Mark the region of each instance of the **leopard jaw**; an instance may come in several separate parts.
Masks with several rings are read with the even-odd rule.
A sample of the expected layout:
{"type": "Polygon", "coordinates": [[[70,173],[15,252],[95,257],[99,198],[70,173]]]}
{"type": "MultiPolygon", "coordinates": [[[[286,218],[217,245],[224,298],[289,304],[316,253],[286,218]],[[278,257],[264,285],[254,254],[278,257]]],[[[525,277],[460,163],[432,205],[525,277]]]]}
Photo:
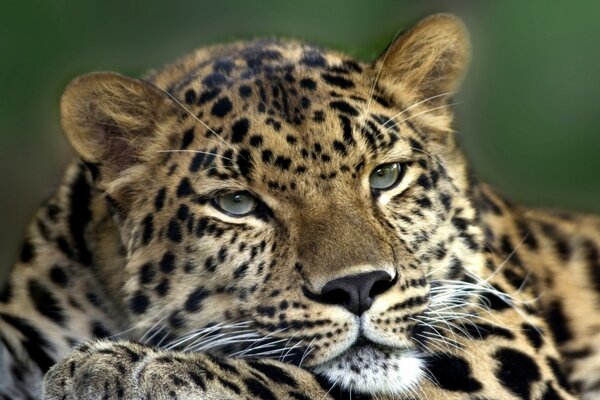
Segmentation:
{"type": "Polygon", "coordinates": [[[323,376],[333,385],[337,385],[342,389],[346,391],[368,394],[386,394],[391,395],[409,392],[415,388],[424,376],[424,362],[414,352],[403,349],[381,349],[372,345],[359,345],[351,348],[339,356],[313,368],[312,371],[323,376]]]}

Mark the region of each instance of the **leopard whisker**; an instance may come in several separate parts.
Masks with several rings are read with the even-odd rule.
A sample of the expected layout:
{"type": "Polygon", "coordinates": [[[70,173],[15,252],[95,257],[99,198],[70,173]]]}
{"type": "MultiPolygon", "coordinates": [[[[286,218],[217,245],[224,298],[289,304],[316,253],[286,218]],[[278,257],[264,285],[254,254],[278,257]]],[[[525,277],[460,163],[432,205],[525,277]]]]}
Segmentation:
{"type": "Polygon", "coordinates": [[[412,115],[404,119],[397,122],[393,125],[392,125],[386,128],[391,129],[404,122],[414,118],[418,116],[432,112],[439,109],[448,108],[457,105],[462,104],[459,102],[453,102],[455,103],[450,103],[435,107],[429,109],[412,115]]]}
{"type": "Polygon", "coordinates": [[[229,333],[232,333],[241,330],[237,328],[243,329],[249,326],[250,322],[240,322],[231,324],[219,323],[211,326],[198,329],[191,332],[173,341],[165,347],[170,349],[177,347],[187,342],[192,341],[196,344],[198,340],[202,340],[206,337],[219,331],[227,329],[229,333]]]}
{"type": "MultiPolygon", "coordinates": [[[[278,344],[286,341],[286,339],[278,339],[278,340],[271,342],[265,343],[261,345],[253,346],[256,342],[256,340],[248,347],[235,353],[232,353],[231,356],[244,357],[249,353],[252,352],[250,356],[254,356],[256,354],[252,353],[256,350],[275,346],[278,344]]],[[[258,339],[258,341],[263,340],[265,339],[258,339]]]]}
{"type": "MultiPolygon", "coordinates": [[[[167,317],[166,313],[162,318],[159,319],[149,328],[146,331],[138,340],[142,343],[146,343],[148,339],[145,337],[155,330],[155,328],[161,324],[167,317]]],[[[164,325],[157,331],[160,332],[164,326],[164,325]]],[[[143,320],[142,322],[139,323],[143,323],[143,320]]],[[[154,335],[153,333],[152,338],[154,335]]]]}
{"type": "Polygon", "coordinates": [[[316,339],[317,338],[313,338],[313,340],[309,343],[304,352],[301,358],[298,366],[301,367],[304,361],[310,354],[314,349],[313,345],[316,339]]]}
{"type": "Polygon", "coordinates": [[[201,154],[210,155],[219,158],[228,160],[233,162],[234,160],[228,157],[223,156],[215,153],[208,152],[197,150],[180,149],[176,149],[174,150],[157,150],[157,152],[162,153],[190,153],[201,154]]]}
{"type": "Polygon", "coordinates": [[[257,334],[254,332],[250,333],[246,333],[233,335],[226,334],[216,335],[219,337],[211,338],[210,340],[197,344],[193,346],[189,346],[183,351],[194,352],[199,352],[220,347],[226,345],[235,343],[235,344],[253,341],[257,334]]]}
{"type": "Polygon", "coordinates": [[[388,119],[387,121],[382,124],[382,128],[385,128],[388,123],[392,121],[399,116],[412,109],[422,104],[434,99],[445,96],[454,94],[457,92],[455,91],[451,91],[443,93],[432,96],[413,104],[410,106],[404,109],[397,114],[388,119]]]}
{"type": "MultiPolygon", "coordinates": [[[[374,93],[378,82],[386,62],[388,56],[391,50],[392,46],[390,44],[386,50],[372,85],[369,91],[366,110],[366,114],[368,115],[370,111],[370,108],[374,93]]],[[[396,32],[391,43],[394,43],[398,37],[402,32],[402,28],[396,32]]]]}

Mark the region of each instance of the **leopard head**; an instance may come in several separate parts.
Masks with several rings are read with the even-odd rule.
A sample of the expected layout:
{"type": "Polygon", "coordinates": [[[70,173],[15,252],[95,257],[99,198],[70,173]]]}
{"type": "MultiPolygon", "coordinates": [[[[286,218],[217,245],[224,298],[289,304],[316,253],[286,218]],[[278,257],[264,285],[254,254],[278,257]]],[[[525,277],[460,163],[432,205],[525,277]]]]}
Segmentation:
{"type": "Polygon", "coordinates": [[[427,319],[436,307],[453,305],[451,289],[443,290],[445,283],[476,273],[483,263],[481,253],[482,236],[469,195],[469,178],[451,128],[450,97],[458,86],[469,57],[469,43],[463,26],[454,16],[436,15],[425,19],[396,39],[374,63],[362,64],[337,53],[290,41],[254,41],[202,49],[156,72],[143,81],[111,73],[97,73],[78,78],[69,85],[62,99],[62,121],[67,137],[84,162],[94,167],[97,190],[113,204],[116,235],[125,250],[118,273],[105,279],[115,281],[131,325],[147,338],[169,336],[161,343],[189,351],[217,351],[236,356],[272,356],[307,367],[346,388],[365,393],[396,393],[407,390],[421,378],[428,345],[427,319]]]}

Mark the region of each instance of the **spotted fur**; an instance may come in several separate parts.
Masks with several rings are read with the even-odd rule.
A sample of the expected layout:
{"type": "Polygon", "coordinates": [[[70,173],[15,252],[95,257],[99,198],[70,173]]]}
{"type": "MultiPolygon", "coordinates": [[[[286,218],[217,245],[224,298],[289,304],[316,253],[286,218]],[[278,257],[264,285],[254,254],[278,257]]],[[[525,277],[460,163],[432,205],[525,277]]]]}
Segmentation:
{"type": "Polygon", "coordinates": [[[600,221],[597,217],[535,210],[510,203],[472,175],[452,133],[451,95],[459,83],[470,52],[464,27],[452,16],[438,15],[426,19],[397,39],[374,64],[360,63],[341,54],[292,41],[263,40],[203,48],[139,80],[107,72],[80,77],[67,87],[61,103],[63,129],[78,155],[60,186],[35,215],[10,280],[0,293],[0,397],[63,399],[119,398],[286,399],[365,398],[408,399],[592,399],[600,396],[600,221]],[[214,201],[220,194],[242,190],[253,194],[258,201],[251,214],[239,218],[219,210],[214,201]],[[400,181],[388,190],[370,190],[369,175],[380,165],[397,161],[402,169],[400,181]],[[376,276],[355,305],[341,283],[353,278],[353,288],[376,276]]]}

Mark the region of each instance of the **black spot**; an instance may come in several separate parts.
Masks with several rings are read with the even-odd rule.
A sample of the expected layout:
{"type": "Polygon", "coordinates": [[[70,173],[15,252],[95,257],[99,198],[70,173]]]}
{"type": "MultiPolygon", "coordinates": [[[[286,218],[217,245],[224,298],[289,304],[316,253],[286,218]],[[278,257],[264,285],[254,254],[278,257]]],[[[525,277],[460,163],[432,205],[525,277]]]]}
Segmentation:
{"type": "Polygon", "coordinates": [[[281,58],[281,53],[275,50],[263,49],[253,49],[253,51],[249,53],[245,54],[246,64],[252,69],[261,67],[265,61],[277,60],[281,58]]]}
{"type": "Polygon", "coordinates": [[[64,326],[66,319],[63,310],[55,296],[41,284],[34,280],[30,280],[28,284],[28,289],[29,295],[34,304],[37,311],[59,325],[64,326]]]}
{"type": "Polygon", "coordinates": [[[247,362],[251,367],[257,370],[266,376],[268,379],[278,383],[283,384],[290,386],[294,388],[297,387],[297,383],[290,374],[281,368],[271,364],[251,360],[247,362]]]}
{"type": "Polygon", "coordinates": [[[26,240],[23,244],[21,248],[20,257],[20,261],[24,263],[27,263],[31,261],[34,257],[34,248],[30,241],[26,240]]]}
{"type": "Polygon", "coordinates": [[[64,270],[65,269],[58,265],[54,265],[50,270],[50,271],[49,275],[51,280],[56,284],[61,287],[67,287],[69,283],[69,279],[64,270]]]}
{"type": "Polygon", "coordinates": [[[205,218],[200,218],[197,223],[195,231],[195,235],[199,238],[203,237],[205,233],[206,228],[208,224],[208,220],[205,218]]]}
{"type": "Polygon", "coordinates": [[[466,230],[470,225],[469,221],[463,218],[454,216],[451,220],[452,224],[456,227],[457,230],[461,231],[461,232],[466,230]]]}
{"type": "Polygon", "coordinates": [[[584,242],[584,246],[588,267],[588,271],[591,278],[590,281],[597,293],[600,293],[600,252],[596,244],[594,244],[591,240],[587,240],[584,242]]]}
{"type": "Polygon", "coordinates": [[[358,116],[358,111],[348,103],[344,101],[340,100],[341,101],[333,101],[329,103],[329,106],[333,109],[352,116],[358,116]]]}
{"type": "Polygon", "coordinates": [[[180,183],[177,188],[176,195],[177,193],[177,197],[184,197],[188,196],[193,193],[192,192],[192,188],[190,184],[190,182],[188,178],[185,177],[181,179],[180,183]]]}
{"type": "Polygon", "coordinates": [[[553,242],[555,249],[559,256],[563,261],[567,261],[571,257],[572,250],[567,240],[559,230],[556,226],[548,223],[541,223],[540,226],[544,234],[553,242]]]}
{"type": "Polygon", "coordinates": [[[503,337],[504,339],[514,340],[515,336],[512,332],[504,328],[497,326],[485,323],[476,323],[472,322],[470,323],[464,324],[464,332],[458,331],[460,334],[468,333],[469,336],[475,339],[485,339],[491,336],[503,337]]]}
{"type": "Polygon", "coordinates": [[[253,135],[250,139],[249,143],[250,143],[251,146],[256,147],[260,147],[263,141],[262,137],[258,135],[253,135]]]}
{"type": "Polygon", "coordinates": [[[325,121],[325,115],[323,111],[318,111],[320,110],[313,112],[313,120],[316,122],[321,123],[325,121]]]}
{"type": "Polygon", "coordinates": [[[177,212],[177,217],[180,221],[184,221],[188,218],[189,214],[189,208],[187,205],[183,204],[181,204],[177,212]]]}
{"type": "Polygon", "coordinates": [[[144,294],[138,290],[130,300],[130,309],[136,314],[143,314],[147,309],[150,304],[148,297],[144,294]]]}
{"type": "Polygon", "coordinates": [[[242,142],[248,132],[249,128],[249,122],[247,118],[243,118],[238,120],[233,124],[232,128],[232,132],[231,143],[237,143],[242,142]]]}
{"type": "Polygon", "coordinates": [[[97,338],[102,338],[106,337],[111,336],[111,334],[103,325],[103,324],[98,321],[94,321],[92,324],[91,329],[93,336],[97,338]]]}
{"type": "Polygon", "coordinates": [[[237,394],[240,394],[241,392],[240,388],[235,384],[223,378],[218,376],[217,378],[220,384],[224,387],[228,388],[237,394]]]}
{"type": "MultiPolygon", "coordinates": [[[[517,289],[520,289],[524,287],[526,283],[526,275],[524,275],[522,271],[518,271],[511,269],[506,268],[503,272],[503,274],[511,285],[517,289]]],[[[513,255],[514,262],[521,261],[516,252],[513,255]]]]}
{"type": "Polygon", "coordinates": [[[84,173],[82,171],[73,183],[71,187],[71,192],[69,196],[70,212],[68,219],[69,228],[76,252],[76,257],[77,261],[84,265],[89,266],[92,262],[92,255],[88,248],[85,238],[85,232],[88,222],[91,218],[91,213],[89,209],[89,205],[91,198],[91,192],[84,173]]]}
{"type": "Polygon", "coordinates": [[[390,108],[392,105],[389,100],[377,95],[376,95],[372,97],[376,102],[387,108],[390,108]]]}
{"type": "Polygon", "coordinates": [[[538,367],[532,359],[526,354],[517,350],[509,348],[501,348],[495,352],[494,357],[498,362],[499,366],[496,375],[505,386],[520,398],[529,399],[530,397],[531,384],[540,379],[540,372],[538,367]]]}
{"type": "MultiPolygon", "coordinates": [[[[451,260],[448,267],[448,279],[454,280],[458,278],[462,275],[464,274],[464,265],[462,261],[458,258],[456,256],[452,256],[451,260]]],[[[443,249],[445,250],[440,250],[440,255],[445,254],[443,253],[447,250],[443,249]]]]}
{"type": "Polygon", "coordinates": [[[352,133],[352,129],[350,121],[346,116],[340,115],[339,117],[341,125],[342,125],[344,142],[348,145],[353,145],[355,141],[354,140],[352,133]]]}
{"type": "Polygon", "coordinates": [[[471,376],[471,369],[469,364],[463,359],[455,355],[446,353],[435,353],[430,357],[427,365],[428,371],[432,376],[433,380],[443,389],[453,391],[474,392],[482,389],[482,385],[478,380],[471,376]]]}
{"type": "Polygon", "coordinates": [[[194,155],[194,156],[191,161],[189,167],[189,171],[192,172],[197,172],[200,168],[202,165],[206,155],[204,152],[199,152],[194,155]]]}
{"type": "Polygon", "coordinates": [[[142,266],[140,270],[140,284],[143,285],[150,283],[154,278],[156,274],[155,266],[151,263],[147,263],[143,265],[142,266]]]}
{"type": "Polygon", "coordinates": [[[257,380],[253,378],[244,379],[244,383],[249,391],[255,398],[263,400],[277,400],[276,396],[265,386],[257,380]]]}
{"type": "Polygon", "coordinates": [[[44,373],[55,363],[49,356],[46,349],[51,349],[51,346],[42,334],[35,328],[29,324],[26,320],[6,314],[0,312],[0,318],[20,332],[24,339],[23,339],[22,344],[29,357],[40,369],[44,373]]]}
{"type": "Polygon", "coordinates": [[[202,81],[203,84],[210,88],[213,88],[217,86],[223,85],[227,80],[227,78],[222,74],[218,72],[215,72],[211,74],[206,76],[202,81]]]}
{"type": "Polygon", "coordinates": [[[415,139],[411,138],[409,138],[409,143],[413,150],[421,152],[423,151],[423,147],[422,143],[415,139]]]}
{"type": "Polygon", "coordinates": [[[202,105],[214,99],[219,94],[221,90],[217,88],[213,89],[202,92],[198,100],[198,105],[202,105]]]}
{"type": "Polygon", "coordinates": [[[179,223],[176,219],[172,218],[169,222],[167,230],[167,236],[170,240],[174,242],[179,243],[182,241],[181,228],[179,223]]]}
{"type": "Polygon", "coordinates": [[[444,193],[441,193],[439,197],[442,204],[447,211],[450,210],[452,198],[448,194],[444,193]]]}
{"type": "Polygon", "coordinates": [[[196,92],[192,89],[190,89],[186,91],[184,96],[186,104],[190,105],[194,104],[196,101],[196,96],[197,98],[196,92]]]}
{"type": "Polygon", "coordinates": [[[297,141],[297,139],[292,135],[287,135],[286,138],[287,143],[292,144],[292,145],[296,143],[297,141]]]}
{"type": "Polygon", "coordinates": [[[228,97],[223,97],[214,103],[211,112],[211,114],[217,117],[221,118],[227,115],[232,109],[232,104],[228,97]]]}
{"type": "Polygon", "coordinates": [[[237,159],[237,164],[241,175],[248,178],[252,170],[252,157],[249,151],[245,149],[239,151],[237,159]]]}
{"type": "Polygon", "coordinates": [[[13,293],[13,289],[12,285],[10,281],[5,282],[5,283],[0,291],[0,303],[8,303],[12,297],[13,293]]]}
{"type": "Polygon", "coordinates": [[[551,383],[547,383],[547,385],[546,389],[543,394],[541,400],[561,400],[561,398],[557,392],[555,390],[550,384],[551,383]]]}
{"type": "MultiPolygon", "coordinates": [[[[290,395],[292,399],[297,400],[311,400],[310,398],[303,394],[298,392],[289,392],[289,396],[290,395]]],[[[357,395],[355,394],[354,394],[355,396],[357,395]]]]}
{"type": "Polygon", "coordinates": [[[282,170],[289,170],[290,165],[291,163],[291,159],[280,156],[278,156],[275,160],[275,165],[282,170]]]}
{"type": "Polygon", "coordinates": [[[262,153],[262,161],[266,163],[268,163],[272,162],[273,156],[273,154],[271,150],[263,150],[262,153]]]}
{"type": "Polygon", "coordinates": [[[340,76],[326,73],[325,73],[321,75],[325,81],[326,82],[331,85],[339,87],[343,89],[347,89],[352,88],[354,87],[354,83],[350,80],[340,76]]]}
{"type": "Polygon", "coordinates": [[[428,198],[424,196],[415,200],[415,202],[419,207],[429,209],[427,208],[431,208],[432,204],[429,198],[428,198]]]}
{"type": "Polygon", "coordinates": [[[198,288],[191,293],[186,301],[185,305],[185,309],[189,312],[196,312],[201,308],[203,300],[208,296],[209,292],[202,288],[198,288]]]}
{"type": "Polygon", "coordinates": [[[554,300],[549,306],[547,312],[547,318],[549,325],[557,344],[561,344],[566,342],[572,339],[573,337],[571,330],[570,330],[568,322],[563,310],[562,304],[558,300],[554,300]]]}
{"type": "Polygon", "coordinates": [[[316,83],[313,79],[307,78],[303,78],[300,82],[300,86],[303,88],[311,90],[315,90],[316,88],[316,83]]]}
{"type": "Polygon", "coordinates": [[[168,279],[164,278],[155,288],[156,293],[160,296],[163,297],[166,295],[170,287],[170,283],[168,279]]]}
{"type": "Polygon", "coordinates": [[[305,52],[300,62],[303,64],[314,67],[323,67],[326,65],[326,61],[324,57],[318,52],[314,50],[310,50],[305,52]]]}
{"type": "MultiPolygon", "coordinates": [[[[488,307],[493,310],[500,311],[510,308],[511,306],[510,300],[493,292],[487,291],[481,295],[481,303],[486,307],[488,307]]],[[[506,293],[495,285],[492,285],[494,288],[502,293],[506,293]]]]}
{"type": "Polygon", "coordinates": [[[571,386],[566,376],[557,359],[547,355],[546,360],[551,369],[559,384],[564,390],[568,392],[572,392],[571,386]]]}
{"type": "Polygon", "coordinates": [[[534,250],[538,249],[539,245],[538,241],[536,237],[531,230],[524,221],[520,220],[517,223],[517,227],[519,232],[519,236],[523,238],[523,242],[529,249],[534,250]]]}
{"type": "Polygon", "coordinates": [[[175,268],[175,257],[173,253],[171,252],[166,252],[163,256],[159,264],[161,271],[168,274],[169,273],[173,272],[175,268]]]}
{"type": "Polygon", "coordinates": [[[143,245],[147,245],[150,241],[152,238],[154,231],[153,218],[152,214],[148,214],[144,219],[142,222],[143,230],[142,237],[142,241],[143,245]]]}
{"type": "Polygon", "coordinates": [[[334,150],[340,154],[340,155],[344,156],[347,154],[347,150],[345,145],[341,142],[336,140],[333,141],[333,146],[334,150]]]}
{"type": "Polygon", "coordinates": [[[169,324],[174,328],[178,329],[184,326],[185,324],[185,320],[184,318],[179,311],[175,311],[174,313],[170,315],[169,320],[169,324]]]}
{"type": "Polygon", "coordinates": [[[187,373],[194,385],[195,385],[201,388],[203,390],[201,391],[206,391],[206,385],[203,379],[200,375],[196,373],[192,371],[187,373]]]}
{"type": "Polygon", "coordinates": [[[244,276],[246,274],[248,267],[249,267],[247,263],[244,263],[237,267],[233,275],[234,279],[237,279],[244,276]]]}
{"type": "Polygon", "coordinates": [[[543,343],[543,338],[541,332],[541,328],[539,328],[527,323],[522,323],[522,330],[528,340],[535,349],[539,349],[543,343]]]}
{"type": "Polygon", "coordinates": [[[184,134],[182,140],[181,149],[184,150],[188,148],[189,146],[193,141],[195,136],[193,128],[189,128],[184,134]]]}
{"type": "Polygon", "coordinates": [[[211,256],[209,256],[206,260],[204,266],[205,269],[210,272],[214,272],[216,268],[216,264],[214,258],[211,256]]]}
{"type": "Polygon", "coordinates": [[[218,253],[218,259],[220,263],[223,263],[225,260],[228,254],[227,247],[221,247],[218,253]]]}
{"type": "Polygon", "coordinates": [[[239,89],[239,94],[244,98],[246,98],[250,96],[252,92],[252,90],[250,86],[246,85],[242,85],[239,89]]]}
{"type": "Polygon", "coordinates": [[[163,208],[166,196],[166,188],[164,187],[157,192],[154,203],[156,211],[160,211],[163,208]]]}
{"type": "Polygon", "coordinates": [[[417,180],[417,184],[427,190],[431,189],[432,185],[431,182],[427,176],[423,174],[421,174],[417,180]]]}
{"type": "Polygon", "coordinates": [[[214,62],[213,66],[213,70],[223,72],[226,74],[232,73],[231,72],[235,66],[234,62],[228,59],[219,59],[214,62]]]}

